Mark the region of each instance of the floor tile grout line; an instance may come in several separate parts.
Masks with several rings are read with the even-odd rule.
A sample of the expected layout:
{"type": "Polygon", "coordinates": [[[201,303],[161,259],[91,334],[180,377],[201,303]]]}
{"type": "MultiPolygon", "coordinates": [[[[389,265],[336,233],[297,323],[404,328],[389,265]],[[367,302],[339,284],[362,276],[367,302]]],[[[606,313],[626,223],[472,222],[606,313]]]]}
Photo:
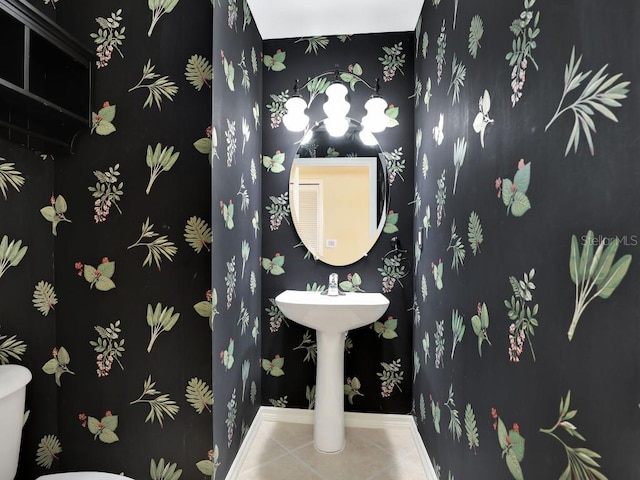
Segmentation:
{"type": "Polygon", "coordinates": [[[318,472],[307,463],[292,453],[290,453],[291,456],[296,459],[301,463],[310,471],[316,475],[322,480],[331,480],[329,479],[328,479],[323,475],[319,472],[318,472]]]}
{"type": "Polygon", "coordinates": [[[292,453],[308,445],[313,443],[313,441],[312,440],[296,446],[290,448],[286,446],[274,438],[273,440],[279,445],[287,451],[287,453],[292,453]]]}
{"type": "MultiPolygon", "coordinates": [[[[351,433],[366,444],[375,447],[373,452],[378,451],[383,452],[390,457],[387,466],[372,474],[367,476],[367,480],[373,480],[382,473],[390,471],[395,466],[401,465],[404,459],[405,459],[414,452],[419,454],[418,447],[415,443],[411,430],[403,428],[399,429],[388,428],[384,427],[376,428],[383,435],[391,431],[398,433],[400,429],[402,434],[408,434],[412,439],[412,448],[404,449],[400,453],[393,451],[389,448],[378,444],[362,431],[368,427],[347,427],[347,430],[352,430],[351,433]]],[[[262,441],[275,442],[282,450],[279,455],[263,462],[257,463],[249,469],[245,471],[245,465],[250,456],[246,457],[240,467],[240,473],[255,473],[261,467],[279,462],[288,457],[293,460],[303,465],[305,469],[315,475],[322,480],[333,480],[333,477],[324,474],[318,471],[299,456],[300,450],[313,444],[312,439],[306,442],[292,447],[288,447],[274,437],[271,432],[265,432],[267,438],[262,441]]],[[[276,429],[279,424],[292,422],[269,421],[276,429]]],[[[253,445],[256,439],[255,437],[252,442],[253,445]]],[[[388,439],[392,444],[392,440],[388,439]]]]}
{"type": "MultiPolygon", "coordinates": [[[[245,471],[245,465],[248,459],[251,458],[251,455],[247,456],[244,460],[240,468],[240,473],[246,473],[250,472],[254,470],[258,467],[268,464],[281,459],[290,454],[289,450],[288,450],[283,446],[274,438],[270,435],[268,435],[269,439],[275,442],[283,448],[284,452],[274,457],[272,457],[268,460],[257,463],[252,467],[249,470],[245,471]]],[[[255,438],[252,443],[252,447],[255,442],[255,438]]]]}
{"type": "MultiPolygon", "coordinates": [[[[376,444],[373,440],[366,436],[361,433],[356,433],[360,437],[376,447],[380,450],[386,453],[391,455],[394,460],[400,460],[405,458],[413,452],[410,451],[406,451],[398,457],[394,452],[393,454],[380,445],[376,444]]],[[[414,449],[417,451],[417,447],[412,437],[411,443],[414,449]]],[[[411,436],[411,431],[408,429],[401,429],[407,432],[403,432],[410,436],[411,436]]],[[[382,428],[380,430],[386,431],[388,429],[382,428]]]]}

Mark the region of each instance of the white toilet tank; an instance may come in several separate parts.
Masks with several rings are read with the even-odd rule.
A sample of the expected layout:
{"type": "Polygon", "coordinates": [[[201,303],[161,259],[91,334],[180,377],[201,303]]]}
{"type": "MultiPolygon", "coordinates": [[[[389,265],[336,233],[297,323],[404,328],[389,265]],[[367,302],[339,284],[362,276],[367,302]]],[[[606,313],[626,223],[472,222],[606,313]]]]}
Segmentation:
{"type": "Polygon", "coordinates": [[[32,378],[30,371],[25,367],[18,365],[0,365],[0,424],[2,428],[2,435],[0,435],[0,480],[13,480],[17,471],[22,431],[25,401],[26,386],[32,378]]]}

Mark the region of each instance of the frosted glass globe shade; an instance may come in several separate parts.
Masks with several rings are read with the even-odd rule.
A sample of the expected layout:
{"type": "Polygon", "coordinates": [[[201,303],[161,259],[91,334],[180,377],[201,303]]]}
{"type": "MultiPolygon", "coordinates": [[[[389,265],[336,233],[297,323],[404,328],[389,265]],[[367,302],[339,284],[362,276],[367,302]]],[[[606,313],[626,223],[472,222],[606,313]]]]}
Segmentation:
{"type": "Polygon", "coordinates": [[[385,111],[388,105],[386,101],[381,96],[373,96],[366,102],[365,107],[367,113],[362,120],[362,125],[368,130],[373,133],[378,133],[384,131],[386,128],[388,120],[385,111]]]}
{"type": "Polygon", "coordinates": [[[377,141],[373,134],[368,130],[364,127],[359,133],[359,137],[363,144],[369,146],[373,146],[377,145],[377,141]]]}
{"type": "Polygon", "coordinates": [[[347,87],[343,84],[338,82],[334,82],[326,89],[325,93],[327,96],[327,101],[323,104],[323,109],[328,118],[346,117],[350,109],[350,105],[346,98],[348,91],[347,87]]]}
{"type": "Polygon", "coordinates": [[[328,118],[324,120],[324,123],[327,131],[331,136],[336,137],[340,137],[344,135],[347,131],[349,127],[349,121],[345,117],[341,118],[328,118]]]}
{"type": "Polygon", "coordinates": [[[283,116],[282,120],[285,127],[290,131],[295,132],[299,132],[305,129],[309,122],[309,118],[305,113],[299,114],[294,114],[288,113],[283,116]]]}
{"type": "Polygon", "coordinates": [[[306,101],[302,97],[298,95],[294,95],[288,99],[285,103],[285,107],[289,113],[303,113],[307,106],[306,101]]]}
{"type": "Polygon", "coordinates": [[[282,119],[285,126],[289,131],[298,132],[303,131],[309,123],[309,117],[304,112],[307,107],[306,101],[298,95],[296,95],[289,98],[285,103],[285,107],[287,112],[282,119]]]}

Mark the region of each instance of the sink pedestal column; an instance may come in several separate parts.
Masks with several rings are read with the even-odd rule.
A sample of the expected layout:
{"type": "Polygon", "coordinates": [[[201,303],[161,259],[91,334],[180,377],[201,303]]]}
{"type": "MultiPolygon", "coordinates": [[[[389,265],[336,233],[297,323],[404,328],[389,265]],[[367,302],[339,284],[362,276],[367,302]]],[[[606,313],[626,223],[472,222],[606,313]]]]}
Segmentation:
{"type": "Polygon", "coordinates": [[[344,374],[344,346],[347,332],[337,333],[324,333],[316,330],[317,349],[316,399],[315,404],[314,445],[316,449],[324,453],[338,453],[345,447],[344,392],[343,380],[344,374]]]}

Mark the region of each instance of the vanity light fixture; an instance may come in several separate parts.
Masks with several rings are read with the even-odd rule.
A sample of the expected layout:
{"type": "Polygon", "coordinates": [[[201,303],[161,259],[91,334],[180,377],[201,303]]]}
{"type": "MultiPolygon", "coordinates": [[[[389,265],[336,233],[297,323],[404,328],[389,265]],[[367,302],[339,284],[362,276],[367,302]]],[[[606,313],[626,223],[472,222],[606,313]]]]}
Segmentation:
{"type": "Polygon", "coordinates": [[[309,123],[309,117],[304,112],[307,107],[306,101],[297,92],[287,100],[285,105],[287,109],[287,114],[284,115],[282,119],[285,126],[289,131],[298,132],[303,131],[309,123]]]}
{"type": "Polygon", "coordinates": [[[345,135],[349,127],[349,121],[347,117],[350,109],[350,104],[347,98],[349,91],[346,85],[340,81],[341,75],[346,75],[357,80],[374,92],[365,104],[366,114],[362,119],[363,129],[361,133],[370,143],[373,138],[372,133],[378,133],[384,131],[387,125],[388,121],[385,111],[388,105],[379,92],[380,87],[378,78],[374,87],[358,75],[352,72],[340,70],[336,67],[333,71],[324,72],[309,79],[299,89],[297,79],[293,88],[293,94],[285,103],[286,114],[282,118],[283,123],[289,131],[298,132],[304,131],[309,123],[309,117],[305,112],[309,106],[299,93],[300,89],[307,87],[310,83],[319,79],[333,75],[333,79],[325,91],[327,99],[323,106],[323,110],[326,116],[324,123],[328,133],[332,136],[339,137],[345,135]]]}

